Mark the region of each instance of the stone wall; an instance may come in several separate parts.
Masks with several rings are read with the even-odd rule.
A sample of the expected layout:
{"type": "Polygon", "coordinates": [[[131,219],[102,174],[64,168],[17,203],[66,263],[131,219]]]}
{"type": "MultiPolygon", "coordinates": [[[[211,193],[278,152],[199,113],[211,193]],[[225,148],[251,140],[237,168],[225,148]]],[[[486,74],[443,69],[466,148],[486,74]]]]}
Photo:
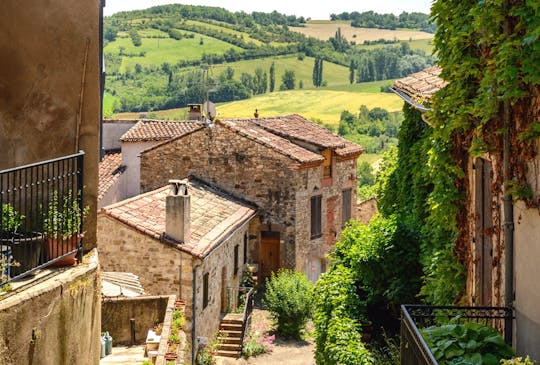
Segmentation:
{"type": "Polygon", "coordinates": [[[84,202],[91,207],[85,223],[85,248],[89,249],[95,246],[100,108],[99,29],[100,0],[81,0],[65,2],[54,1],[45,3],[40,0],[2,1],[2,20],[0,24],[0,48],[3,55],[0,60],[0,170],[68,155],[83,149],[86,153],[84,167],[84,202]]]}
{"type": "MultiPolygon", "coordinates": [[[[209,182],[236,196],[254,203],[259,207],[260,223],[256,230],[250,232],[250,242],[259,242],[260,231],[280,231],[280,267],[293,268],[309,273],[316,264],[316,278],[323,271],[326,264],[326,257],[341,230],[342,193],[343,189],[351,189],[351,216],[356,219],[356,159],[340,161],[333,158],[333,179],[323,179],[323,167],[301,168],[292,160],[271,149],[233,132],[218,124],[212,129],[206,128],[168,143],[141,152],[141,191],[148,191],[164,185],[170,179],[182,178],[192,174],[209,182]],[[323,194],[323,237],[315,240],[310,239],[310,197],[319,194],[323,194]]],[[[251,257],[257,261],[259,247],[253,248],[251,244],[251,257]]]]}
{"type": "Polygon", "coordinates": [[[130,319],[135,319],[135,339],[136,343],[141,343],[145,341],[148,330],[157,323],[162,323],[164,319],[170,296],[142,296],[130,298],[106,298],[102,301],[101,310],[101,332],[108,331],[113,338],[115,344],[131,344],[131,326],[130,319]]]}
{"type": "Polygon", "coordinates": [[[358,203],[357,208],[357,219],[362,223],[368,225],[372,217],[378,213],[377,202],[376,198],[371,198],[358,203]]]}
{"type": "Polygon", "coordinates": [[[282,232],[281,267],[295,267],[294,238],[295,212],[295,185],[302,184],[301,177],[292,160],[268,148],[241,136],[219,125],[212,129],[203,129],[171,142],[141,153],[141,191],[146,192],[164,185],[171,179],[177,179],[193,174],[233,195],[252,202],[259,207],[261,223],[271,227],[282,232]]]}
{"type": "Polygon", "coordinates": [[[98,364],[100,355],[100,328],[101,314],[100,285],[97,256],[94,251],[85,257],[82,264],[57,273],[43,281],[32,284],[0,301],[0,364],[34,364],[47,365],[98,364]]]}
{"type": "Polygon", "coordinates": [[[182,252],[164,243],[158,241],[106,215],[100,213],[98,217],[98,249],[101,259],[101,266],[103,271],[131,272],[138,276],[146,295],[180,295],[180,278],[181,264],[185,261],[181,260],[182,252]]]}

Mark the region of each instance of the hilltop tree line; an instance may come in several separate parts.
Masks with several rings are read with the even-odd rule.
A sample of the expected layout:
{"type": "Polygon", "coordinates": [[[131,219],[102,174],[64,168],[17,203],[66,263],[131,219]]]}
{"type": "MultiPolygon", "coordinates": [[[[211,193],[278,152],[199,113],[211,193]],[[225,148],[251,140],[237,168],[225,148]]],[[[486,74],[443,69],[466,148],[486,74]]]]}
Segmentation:
{"type": "Polygon", "coordinates": [[[385,29],[389,29],[393,30],[399,28],[403,28],[416,29],[432,33],[434,33],[436,29],[435,25],[430,20],[429,15],[423,13],[415,12],[410,13],[406,12],[402,12],[399,16],[392,14],[379,14],[372,11],[362,12],[363,13],[355,12],[344,12],[340,14],[331,14],[330,16],[331,20],[342,20],[351,21],[351,27],[359,27],[385,29]]]}

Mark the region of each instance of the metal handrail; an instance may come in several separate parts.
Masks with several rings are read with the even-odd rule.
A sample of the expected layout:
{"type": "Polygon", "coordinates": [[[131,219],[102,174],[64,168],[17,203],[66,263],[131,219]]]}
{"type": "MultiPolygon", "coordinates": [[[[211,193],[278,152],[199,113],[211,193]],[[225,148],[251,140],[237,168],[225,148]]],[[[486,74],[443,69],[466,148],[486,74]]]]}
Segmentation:
{"type": "Polygon", "coordinates": [[[251,316],[253,309],[253,298],[252,298],[255,288],[251,288],[246,295],[246,300],[244,308],[243,318],[242,325],[242,352],[243,352],[246,333],[246,329],[248,328],[250,324],[251,316]]]}

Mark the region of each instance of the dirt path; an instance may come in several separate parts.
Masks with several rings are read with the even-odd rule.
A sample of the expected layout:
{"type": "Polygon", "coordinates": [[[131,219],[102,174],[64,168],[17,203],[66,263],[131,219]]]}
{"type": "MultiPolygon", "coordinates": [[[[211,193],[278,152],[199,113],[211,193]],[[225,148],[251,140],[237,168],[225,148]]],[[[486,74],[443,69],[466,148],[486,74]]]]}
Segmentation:
{"type": "MultiPolygon", "coordinates": [[[[247,359],[233,359],[221,357],[217,357],[217,365],[315,365],[314,354],[315,348],[312,338],[306,341],[300,340],[292,340],[284,341],[277,336],[272,352],[247,359]]],[[[268,312],[264,310],[258,310],[254,310],[252,323],[262,322],[269,323],[268,312]]]]}

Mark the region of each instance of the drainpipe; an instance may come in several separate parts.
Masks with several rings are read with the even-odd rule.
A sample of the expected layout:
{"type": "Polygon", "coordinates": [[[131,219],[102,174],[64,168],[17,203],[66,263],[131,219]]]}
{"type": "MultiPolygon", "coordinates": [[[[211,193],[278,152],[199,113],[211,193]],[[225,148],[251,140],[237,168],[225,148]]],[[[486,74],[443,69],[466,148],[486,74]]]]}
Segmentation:
{"type": "MultiPolygon", "coordinates": [[[[508,184],[512,179],[510,168],[510,155],[511,151],[510,147],[511,139],[510,141],[511,115],[510,104],[509,100],[505,100],[503,106],[503,121],[504,125],[503,144],[503,166],[504,188],[504,204],[503,208],[504,218],[504,235],[505,247],[504,251],[505,259],[505,306],[511,309],[511,317],[505,319],[505,340],[512,345],[513,326],[514,283],[514,234],[513,199],[512,195],[508,191],[508,184]]],[[[510,36],[510,23],[508,17],[506,17],[503,26],[504,34],[510,36]]],[[[505,6],[508,4],[505,1],[505,6]]]]}
{"type": "Polygon", "coordinates": [[[196,326],[196,299],[197,281],[196,279],[197,269],[202,265],[203,261],[201,261],[193,267],[193,284],[192,289],[193,287],[192,294],[192,326],[191,330],[192,334],[191,357],[191,363],[195,365],[195,358],[196,326]]]}

